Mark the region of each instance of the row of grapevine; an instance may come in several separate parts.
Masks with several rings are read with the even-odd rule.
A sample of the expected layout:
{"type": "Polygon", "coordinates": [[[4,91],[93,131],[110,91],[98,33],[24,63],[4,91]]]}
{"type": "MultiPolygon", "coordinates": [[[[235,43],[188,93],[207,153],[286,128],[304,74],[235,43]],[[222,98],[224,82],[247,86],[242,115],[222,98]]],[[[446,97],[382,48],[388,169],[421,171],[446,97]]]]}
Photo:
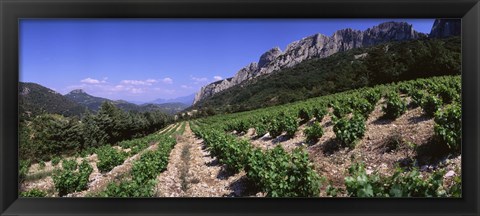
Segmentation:
{"type": "MultiPolygon", "coordinates": [[[[431,118],[441,115],[445,106],[451,103],[453,107],[460,106],[461,100],[460,94],[461,88],[459,76],[446,76],[426,79],[420,79],[391,84],[359,89],[316,98],[301,102],[240,113],[215,116],[202,120],[207,125],[214,125],[218,128],[228,132],[246,133],[250,128],[254,128],[257,138],[268,133],[273,138],[285,133],[287,138],[293,137],[299,126],[315,118],[313,123],[318,122],[327,114],[327,106],[332,109],[332,119],[335,124],[334,130],[339,141],[348,146],[353,147],[356,141],[362,138],[365,131],[365,122],[381,98],[385,98],[385,104],[382,108],[385,118],[394,120],[402,115],[410,108],[421,106],[426,116],[431,118]],[[410,103],[407,103],[406,97],[410,97],[410,103]]],[[[308,141],[317,140],[321,134],[318,124],[313,128],[309,128],[305,131],[308,141]],[[312,135],[315,130],[316,135],[312,135]]],[[[454,124],[459,125],[453,131],[460,131],[461,119],[457,118],[454,124]]],[[[451,137],[449,146],[461,144],[459,142],[451,143],[451,137]]],[[[441,137],[446,135],[439,134],[441,130],[437,129],[436,134],[441,137]]],[[[449,138],[443,138],[440,140],[448,140],[449,138]]],[[[451,128],[453,126],[441,126],[451,128]]],[[[460,133],[454,133],[459,137],[460,133]]],[[[437,124],[441,122],[436,120],[437,124]]]]}
{"type": "Polygon", "coordinates": [[[255,148],[247,140],[239,140],[234,136],[218,130],[205,128],[193,127],[192,130],[198,136],[203,138],[206,145],[212,155],[216,156],[221,163],[226,165],[231,170],[235,172],[245,170],[247,176],[261,191],[266,192],[267,196],[272,197],[314,197],[319,195],[320,189],[320,178],[309,161],[307,152],[303,149],[298,148],[291,153],[288,153],[280,147],[265,151],[255,148]]]}
{"type": "MultiPolygon", "coordinates": [[[[347,196],[356,197],[461,197],[461,178],[455,178],[454,180],[456,184],[452,187],[448,188],[444,187],[443,177],[445,173],[445,170],[436,170],[426,178],[424,178],[418,169],[414,167],[412,170],[405,170],[401,168],[397,168],[392,175],[388,176],[381,175],[375,172],[368,175],[364,164],[360,162],[361,163],[353,163],[348,170],[348,176],[345,177],[345,188],[347,196]]],[[[335,188],[330,186],[328,192],[329,195],[336,196],[339,191],[343,189],[339,188],[335,188]]]]}
{"type": "Polygon", "coordinates": [[[147,152],[141,155],[140,159],[134,162],[128,178],[124,179],[119,182],[111,182],[104,191],[103,191],[97,195],[101,197],[122,197],[126,198],[137,197],[152,197],[156,194],[154,190],[156,182],[156,177],[165,170],[168,164],[170,152],[176,144],[175,135],[183,134],[186,126],[186,121],[181,124],[179,124],[174,128],[160,135],[158,142],[158,146],[156,150],[147,152]]]}
{"type": "MultiPolygon", "coordinates": [[[[316,142],[323,136],[322,119],[327,114],[331,116],[335,135],[340,144],[355,149],[355,144],[364,137],[366,129],[366,121],[377,105],[382,104],[383,118],[393,120],[397,119],[411,109],[420,107],[426,117],[434,120],[434,137],[439,146],[447,146],[452,154],[460,154],[461,146],[461,87],[460,76],[444,76],[425,79],[420,79],[353,90],[294,103],[233,114],[219,115],[197,120],[194,130],[195,134],[204,139],[212,154],[234,171],[245,170],[248,177],[254,180],[258,187],[265,191],[271,196],[295,196],[301,194],[308,197],[305,193],[290,192],[294,186],[285,182],[287,174],[280,170],[288,170],[284,165],[289,163],[296,151],[289,153],[278,147],[272,150],[264,151],[254,148],[245,140],[240,141],[230,132],[245,133],[253,128],[258,138],[268,133],[273,138],[285,133],[286,137],[292,137],[300,125],[308,123],[304,131],[307,142],[316,142]],[[268,166],[281,167],[279,170],[267,168],[268,166]],[[270,176],[268,169],[277,173],[270,176]],[[267,180],[274,178],[277,184],[267,180]],[[275,179],[281,173],[283,178],[275,179]]],[[[410,171],[401,169],[395,171],[393,176],[383,177],[376,179],[378,175],[368,175],[375,182],[385,182],[386,185],[377,188],[373,185],[358,186],[358,177],[364,178],[363,174],[358,174],[366,171],[357,164],[345,180],[347,195],[364,197],[381,196],[397,197],[412,196],[456,196],[460,193],[457,185],[451,188],[441,188],[444,171],[437,170],[424,176],[413,166],[410,171]],[[414,187],[420,188],[415,191],[414,187]]],[[[331,192],[339,189],[328,186],[326,192],[331,192]]],[[[293,179],[299,179],[296,175],[293,179]]]]}
{"type": "MultiPolygon", "coordinates": [[[[62,160],[58,157],[55,157],[51,162],[53,167],[59,164],[62,166],[54,169],[52,176],[55,190],[59,196],[64,196],[71,193],[83,191],[89,188],[88,187],[89,177],[93,170],[93,168],[87,161],[86,157],[91,154],[97,154],[98,160],[95,164],[100,172],[105,173],[110,171],[115,167],[124,163],[125,159],[134,155],[142,151],[155,142],[166,142],[165,146],[170,146],[171,140],[166,140],[166,137],[170,137],[182,124],[176,124],[169,129],[160,133],[154,133],[144,137],[130,140],[126,140],[117,144],[120,148],[109,146],[103,146],[89,149],[89,154],[86,155],[80,164],[78,164],[76,158],[62,160]],[[124,151],[128,149],[131,151],[124,151]]],[[[37,189],[25,191],[19,195],[28,197],[39,196],[47,196],[47,192],[37,189]]],[[[185,126],[183,123],[183,130],[185,126]]]]}

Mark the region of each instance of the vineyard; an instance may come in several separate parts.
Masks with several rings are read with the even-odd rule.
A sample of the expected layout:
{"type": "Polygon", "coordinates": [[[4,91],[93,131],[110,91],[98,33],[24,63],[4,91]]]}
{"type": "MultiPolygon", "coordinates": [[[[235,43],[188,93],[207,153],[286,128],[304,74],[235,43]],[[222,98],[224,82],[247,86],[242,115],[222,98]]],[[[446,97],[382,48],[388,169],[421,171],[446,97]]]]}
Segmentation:
{"type": "Polygon", "coordinates": [[[268,197],[461,197],[461,76],[439,76],[357,89],[292,103],[244,112],[225,114],[174,123],[150,135],[92,148],[77,156],[55,157],[49,161],[32,164],[20,164],[21,196],[28,197],[229,197],[247,196],[268,197]]]}

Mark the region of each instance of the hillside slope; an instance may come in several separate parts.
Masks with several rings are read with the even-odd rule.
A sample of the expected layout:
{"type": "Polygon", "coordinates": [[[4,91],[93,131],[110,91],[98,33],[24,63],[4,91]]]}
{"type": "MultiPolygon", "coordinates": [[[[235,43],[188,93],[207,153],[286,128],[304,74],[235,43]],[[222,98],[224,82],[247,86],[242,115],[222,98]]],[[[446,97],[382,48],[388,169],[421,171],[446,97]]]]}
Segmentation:
{"type": "Polygon", "coordinates": [[[43,113],[50,113],[61,114],[66,116],[70,116],[79,115],[84,112],[87,108],[75,102],[69,100],[63,96],[59,93],[53,90],[40,85],[35,83],[21,82],[19,84],[19,110],[20,114],[24,117],[33,116],[43,113]]]}
{"type": "Polygon", "coordinates": [[[125,111],[149,112],[154,111],[161,111],[170,114],[174,114],[182,110],[186,107],[185,105],[171,104],[167,104],[163,105],[153,104],[149,103],[149,104],[138,105],[122,100],[112,100],[104,98],[98,97],[93,96],[80,89],[77,89],[72,91],[65,95],[66,98],[77,103],[87,107],[91,110],[95,112],[99,110],[102,103],[105,102],[109,102],[113,104],[117,107],[125,111]]]}
{"type": "Polygon", "coordinates": [[[461,50],[461,37],[450,37],[443,39],[424,39],[413,41],[388,43],[368,48],[359,48],[336,54],[323,59],[316,59],[305,61],[295,66],[248,81],[223,91],[194,105],[191,109],[213,109],[219,112],[234,112],[287,103],[308,98],[329,94],[362,87],[432,76],[460,74],[461,50]]]}

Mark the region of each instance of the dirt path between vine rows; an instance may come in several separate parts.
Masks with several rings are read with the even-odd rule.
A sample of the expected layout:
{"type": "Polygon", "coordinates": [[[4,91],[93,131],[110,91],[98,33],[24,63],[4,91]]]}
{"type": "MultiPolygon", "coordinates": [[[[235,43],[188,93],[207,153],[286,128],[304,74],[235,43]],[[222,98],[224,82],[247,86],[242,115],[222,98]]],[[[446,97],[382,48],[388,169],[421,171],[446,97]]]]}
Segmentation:
{"type": "Polygon", "coordinates": [[[246,196],[246,180],[245,173],[241,172],[237,174],[232,174],[226,173],[224,168],[205,148],[203,140],[196,138],[192,132],[189,123],[187,123],[184,134],[177,136],[177,143],[170,154],[169,163],[166,170],[157,177],[157,182],[156,195],[159,197],[229,197],[246,196]]]}

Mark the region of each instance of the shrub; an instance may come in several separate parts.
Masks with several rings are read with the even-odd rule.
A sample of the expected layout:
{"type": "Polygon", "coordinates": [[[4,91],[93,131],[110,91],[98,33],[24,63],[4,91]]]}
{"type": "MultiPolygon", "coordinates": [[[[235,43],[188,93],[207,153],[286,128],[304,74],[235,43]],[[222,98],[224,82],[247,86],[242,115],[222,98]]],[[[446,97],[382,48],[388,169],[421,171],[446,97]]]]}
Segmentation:
{"type": "Polygon", "coordinates": [[[383,185],[379,176],[375,174],[367,175],[365,168],[363,163],[353,163],[348,169],[349,176],[345,177],[344,181],[345,181],[346,190],[348,195],[352,197],[383,197],[385,189],[384,189],[383,185]]]}
{"type": "Polygon", "coordinates": [[[374,109],[375,108],[375,104],[370,103],[369,101],[363,98],[354,98],[352,101],[352,106],[353,111],[360,114],[366,118],[367,118],[374,109]]]}
{"type": "Polygon", "coordinates": [[[286,171],[287,181],[287,187],[290,191],[281,197],[315,197],[319,196],[320,189],[321,185],[320,182],[320,178],[313,168],[308,158],[308,154],[305,150],[300,148],[296,148],[291,155],[291,161],[290,165],[286,171]]]}
{"type": "Polygon", "coordinates": [[[114,148],[110,146],[103,146],[97,149],[98,162],[97,163],[97,168],[102,172],[107,172],[114,168],[115,167],[122,164],[126,158],[126,154],[123,152],[118,151],[114,148]]]}
{"type": "Polygon", "coordinates": [[[76,170],[77,166],[76,162],[74,160],[62,161],[63,170],[56,170],[52,176],[55,187],[59,194],[59,196],[63,196],[72,192],[85,190],[89,181],[89,177],[93,169],[89,163],[85,159],[81,163],[78,170],[76,170]],[[72,161],[76,163],[72,163],[72,161]]]}
{"type": "Polygon", "coordinates": [[[454,151],[460,151],[461,147],[461,143],[462,133],[461,131],[462,127],[461,123],[462,113],[460,105],[456,103],[445,106],[444,110],[440,110],[435,113],[435,117],[434,122],[435,120],[434,131],[436,136],[443,142],[448,145],[449,148],[454,151]]]}
{"type": "Polygon", "coordinates": [[[61,160],[60,157],[53,157],[51,161],[53,167],[54,166],[55,166],[59,164],[61,160]]]}
{"type": "Polygon", "coordinates": [[[462,180],[461,175],[457,175],[453,177],[453,182],[452,186],[448,189],[448,195],[450,195],[452,197],[461,198],[462,196],[462,180]]]}
{"type": "Polygon", "coordinates": [[[46,165],[44,161],[42,159],[39,163],[39,167],[40,169],[44,169],[46,165]]]}
{"type": "Polygon", "coordinates": [[[231,168],[238,170],[243,168],[247,174],[248,179],[253,182],[258,189],[267,193],[268,197],[305,197],[318,196],[320,188],[320,179],[309,162],[307,152],[299,149],[294,150],[291,154],[286,152],[282,147],[278,146],[273,149],[264,151],[257,148],[253,148],[249,142],[245,140],[237,141],[235,137],[215,130],[207,129],[194,130],[195,134],[203,138],[207,146],[211,153],[219,158],[220,162],[225,164],[231,168]]]}
{"type": "Polygon", "coordinates": [[[307,122],[311,119],[313,115],[313,111],[305,107],[302,107],[298,112],[298,117],[301,119],[300,124],[303,124],[307,122]]]}
{"type": "Polygon", "coordinates": [[[268,126],[266,124],[262,123],[257,123],[255,126],[255,130],[257,137],[260,137],[266,134],[268,130],[268,126]]]}
{"type": "Polygon", "coordinates": [[[132,167],[132,171],[131,172],[132,176],[132,180],[141,183],[146,183],[151,180],[156,178],[159,173],[166,169],[170,152],[176,142],[174,138],[168,138],[164,137],[159,143],[157,150],[148,152],[142,155],[139,160],[135,161],[132,167]]]}
{"type": "Polygon", "coordinates": [[[365,130],[365,121],[364,117],[358,114],[354,114],[352,118],[350,120],[346,117],[342,118],[337,121],[336,122],[333,128],[334,131],[336,135],[336,138],[342,142],[344,144],[352,148],[355,146],[356,141],[360,139],[364,136],[365,130]]]}
{"type": "Polygon", "coordinates": [[[413,91],[410,93],[411,101],[410,105],[413,107],[416,107],[421,106],[423,99],[426,95],[426,94],[423,90],[419,90],[417,91],[413,91]]]}
{"type": "Polygon", "coordinates": [[[347,104],[343,103],[336,102],[332,104],[331,105],[333,109],[333,115],[338,118],[341,118],[350,113],[351,111],[350,107],[347,104]]]}
{"type": "Polygon", "coordinates": [[[375,106],[378,101],[379,101],[381,97],[381,93],[379,91],[375,90],[369,90],[365,92],[364,96],[367,101],[372,105],[375,106]]]}
{"type": "Polygon", "coordinates": [[[140,160],[134,162],[132,168],[132,175],[134,180],[141,183],[146,182],[151,179],[155,178],[162,170],[166,168],[168,160],[162,159],[163,156],[161,152],[157,151],[151,151],[146,153],[141,156],[140,160]]]}
{"type": "Polygon", "coordinates": [[[425,113],[428,117],[434,117],[435,113],[436,112],[441,108],[443,104],[441,99],[434,95],[429,95],[425,96],[423,101],[422,102],[421,106],[425,113]]]}
{"type": "Polygon", "coordinates": [[[323,134],[324,133],[321,124],[318,122],[314,122],[312,126],[306,128],[304,132],[306,137],[306,141],[308,142],[315,141],[315,142],[319,140],[323,134]]]}
{"type": "Polygon", "coordinates": [[[395,92],[396,93],[390,93],[387,97],[386,106],[383,107],[383,111],[385,115],[386,118],[394,120],[399,117],[405,113],[407,109],[407,105],[405,101],[400,98],[399,94],[395,92]]]}
{"type": "Polygon", "coordinates": [[[308,154],[303,149],[296,149],[290,154],[286,152],[279,145],[273,149],[269,150],[264,153],[258,149],[253,150],[249,155],[246,170],[248,178],[254,182],[262,191],[266,192],[268,197],[314,197],[319,195],[320,189],[320,179],[318,175],[313,169],[308,159],[308,154]]]}
{"type": "Polygon", "coordinates": [[[444,170],[435,171],[425,179],[421,174],[416,167],[411,171],[406,171],[400,168],[397,168],[392,176],[388,176],[380,177],[377,173],[367,174],[363,164],[359,163],[354,163],[349,168],[349,176],[345,177],[345,184],[348,195],[354,197],[444,197],[447,195],[446,191],[443,187],[443,180],[444,170]]]}
{"type": "Polygon", "coordinates": [[[249,123],[245,120],[233,120],[235,121],[231,121],[231,122],[227,127],[228,131],[232,131],[234,130],[238,132],[239,133],[246,133],[248,131],[249,127],[249,123]]]}
{"type": "Polygon", "coordinates": [[[449,104],[453,102],[453,101],[457,101],[459,99],[460,95],[455,89],[456,88],[452,88],[445,85],[440,85],[436,91],[436,92],[440,97],[445,104],[449,104]]]}
{"type": "Polygon", "coordinates": [[[248,155],[249,153],[252,149],[252,147],[249,142],[245,140],[237,141],[235,139],[231,139],[230,142],[225,143],[225,150],[223,154],[223,156],[220,161],[223,164],[227,165],[227,168],[232,171],[236,173],[242,170],[247,162],[248,155]]]}
{"type": "Polygon", "coordinates": [[[28,173],[28,172],[30,165],[30,161],[28,160],[20,160],[19,165],[19,181],[22,182],[23,182],[23,181],[28,173]]]}
{"type": "Polygon", "coordinates": [[[32,190],[22,192],[20,193],[20,197],[45,197],[47,196],[46,192],[43,191],[38,189],[30,189],[32,190]]]}
{"type": "Polygon", "coordinates": [[[258,148],[252,148],[252,150],[248,153],[247,162],[244,169],[247,174],[247,176],[251,181],[255,183],[258,188],[263,188],[264,186],[262,180],[263,177],[266,176],[265,174],[267,166],[267,160],[268,162],[267,154],[258,148]]]}
{"type": "Polygon", "coordinates": [[[427,179],[423,178],[421,174],[416,167],[411,171],[405,171],[399,168],[394,174],[385,181],[389,184],[389,188],[384,193],[392,197],[442,197],[446,196],[446,192],[443,186],[443,175],[446,173],[443,171],[436,171],[431,174],[427,179]]]}
{"type": "Polygon", "coordinates": [[[282,127],[283,127],[285,132],[288,137],[293,137],[298,128],[298,123],[296,117],[291,115],[285,115],[282,120],[282,127]]]}
{"type": "Polygon", "coordinates": [[[403,94],[406,94],[412,91],[413,87],[413,85],[409,83],[404,82],[400,84],[399,83],[398,88],[399,92],[403,94]]]}
{"type": "Polygon", "coordinates": [[[75,159],[69,159],[71,160],[64,159],[62,162],[62,168],[65,170],[76,170],[77,168],[77,163],[75,159]]]}
{"type": "Polygon", "coordinates": [[[268,124],[268,131],[271,137],[274,138],[280,135],[283,131],[281,120],[277,118],[273,118],[268,124]]]}
{"type": "Polygon", "coordinates": [[[280,113],[280,114],[270,121],[269,124],[268,129],[271,137],[274,138],[278,136],[283,132],[287,132],[286,136],[291,137],[293,137],[298,128],[298,123],[296,118],[297,117],[286,113],[280,113]]]}
{"type": "Polygon", "coordinates": [[[79,166],[79,173],[78,182],[77,191],[79,191],[87,189],[90,174],[93,172],[93,168],[92,167],[88,162],[87,160],[83,160],[81,164],[79,166]]]}
{"type": "Polygon", "coordinates": [[[325,106],[321,105],[319,106],[314,108],[313,111],[313,115],[319,123],[320,122],[321,122],[324,117],[327,113],[327,108],[325,106]]]}
{"type": "MultiPolygon", "coordinates": [[[[168,136],[163,136],[159,137],[155,137],[160,139],[157,150],[147,152],[141,156],[139,160],[135,161],[132,166],[131,174],[132,178],[129,180],[123,181],[118,184],[114,182],[110,183],[104,191],[98,195],[102,197],[153,197],[154,193],[155,179],[159,173],[165,170],[168,164],[168,160],[171,150],[175,144],[175,139],[168,136]]],[[[199,131],[195,127],[191,129],[197,134],[199,131]]]]}
{"type": "Polygon", "coordinates": [[[132,180],[127,181],[123,181],[118,184],[114,182],[109,183],[105,191],[102,192],[98,195],[101,197],[114,197],[129,198],[136,197],[134,198],[149,197],[154,197],[154,191],[153,189],[155,185],[155,180],[150,180],[146,182],[142,183],[132,180]]]}
{"type": "Polygon", "coordinates": [[[241,122],[240,120],[236,126],[235,130],[237,130],[237,132],[242,133],[246,133],[248,131],[249,127],[249,122],[245,120],[241,120],[241,122]]]}

